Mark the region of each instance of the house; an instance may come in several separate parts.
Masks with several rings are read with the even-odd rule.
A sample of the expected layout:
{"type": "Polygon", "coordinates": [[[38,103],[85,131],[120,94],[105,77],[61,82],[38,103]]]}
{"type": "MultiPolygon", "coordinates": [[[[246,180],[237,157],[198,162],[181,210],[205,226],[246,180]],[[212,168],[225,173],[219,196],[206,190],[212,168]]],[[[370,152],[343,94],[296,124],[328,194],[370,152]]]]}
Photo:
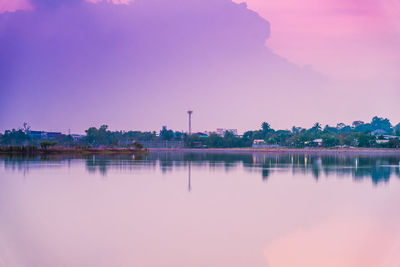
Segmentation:
{"type": "Polygon", "coordinates": [[[257,145],[266,144],[265,140],[261,139],[256,139],[253,141],[253,145],[257,145]]]}
{"type": "Polygon", "coordinates": [[[400,136],[388,135],[383,135],[383,138],[386,140],[394,139],[398,139],[400,142],[400,136]]]}
{"type": "Polygon", "coordinates": [[[197,135],[201,138],[207,138],[209,135],[207,133],[203,132],[197,132],[196,135],[197,135]]]}
{"type": "Polygon", "coordinates": [[[386,131],[381,129],[378,129],[371,132],[371,134],[375,136],[386,135],[387,133],[386,131]]]}
{"type": "Polygon", "coordinates": [[[281,148],[281,146],[277,144],[267,144],[265,140],[261,139],[256,139],[253,141],[252,148],[268,148],[266,149],[275,148],[281,148]]]}
{"type": "Polygon", "coordinates": [[[321,147],[323,143],[323,140],[321,139],[315,139],[311,141],[307,141],[303,143],[307,146],[315,146],[313,147],[317,146],[321,147]]]}
{"type": "Polygon", "coordinates": [[[384,144],[389,143],[389,140],[387,139],[380,139],[376,140],[376,143],[379,144],[384,144]]]}

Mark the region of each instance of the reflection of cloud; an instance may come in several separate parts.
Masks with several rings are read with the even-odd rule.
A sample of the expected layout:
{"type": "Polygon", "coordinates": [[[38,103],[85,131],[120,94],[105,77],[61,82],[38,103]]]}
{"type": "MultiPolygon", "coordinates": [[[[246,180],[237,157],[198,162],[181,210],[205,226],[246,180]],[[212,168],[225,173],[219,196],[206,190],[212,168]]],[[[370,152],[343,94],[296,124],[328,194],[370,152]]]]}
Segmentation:
{"type": "Polygon", "coordinates": [[[359,219],[346,219],[339,221],[332,221],[322,224],[310,229],[304,229],[296,231],[270,244],[265,251],[270,267],[322,267],[336,267],[340,266],[353,267],[398,267],[400,262],[400,232],[394,224],[391,224],[386,221],[373,222],[367,219],[363,220],[359,219]]]}

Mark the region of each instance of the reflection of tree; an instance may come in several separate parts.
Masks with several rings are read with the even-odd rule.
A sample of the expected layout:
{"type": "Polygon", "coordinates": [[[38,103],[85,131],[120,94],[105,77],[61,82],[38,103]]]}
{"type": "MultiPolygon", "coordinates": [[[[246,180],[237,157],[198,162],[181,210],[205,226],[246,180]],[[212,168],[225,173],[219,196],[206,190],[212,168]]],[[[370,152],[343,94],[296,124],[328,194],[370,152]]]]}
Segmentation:
{"type": "Polygon", "coordinates": [[[43,166],[44,162],[46,167],[51,166],[58,167],[63,166],[59,163],[66,163],[70,165],[72,160],[83,160],[88,171],[92,173],[98,172],[105,176],[110,168],[123,170],[154,169],[158,166],[163,173],[170,172],[177,168],[189,168],[189,183],[192,168],[208,168],[227,172],[236,171],[241,165],[248,171],[260,173],[264,181],[277,171],[285,171],[290,172],[294,175],[301,174],[305,175],[310,174],[316,179],[320,179],[321,175],[340,177],[352,177],[356,180],[371,179],[372,183],[388,182],[392,176],[400,177],[400,156],[386,155],[336,155],[298,154],[236,153],[227,154],[223,153],[207,153],[161,152],[148,154],[142,158],[135,157],[131,155],[102,155],[75,157],[71,156],[49,155],[30,157],[1,156],[0,161],[4,162],[5,168],[27,172],[30,168],[43,166]]]}
{"type": "Polygon", "coordinates": [[[320,176],[320,170],[318,166],[316,165],[312,165],[311,169],[312,171],[313,177],[314,175],[315,180],[318,180],[320,176]]]}
{"type": "Polygon", "coordinates": [[[268,180],[268,178],[270,174],[270,170],[267,168],[263,168],[262,171],[262,178],[264,181],[268,180]]]}
{"type": "Polygon", "coordinates": [[[378,168],[374,168],[371,173],[372,182],[375,184],[377,184],[382,181],[384,182],[388,182],[390,178],[391,174],[391,169],[387,167],[376,167],[378,168]]]}
{"type": "Polygon", "coordinates": [[[109,164],[105,158],[103,157],[96,157],[94,154],[91,158],[87,158],[86,161],[86,169],[91,173],[95,173],[98,171],[99,171],[101,175],[105,176],[107,172],[107,167],[109,164]]]}

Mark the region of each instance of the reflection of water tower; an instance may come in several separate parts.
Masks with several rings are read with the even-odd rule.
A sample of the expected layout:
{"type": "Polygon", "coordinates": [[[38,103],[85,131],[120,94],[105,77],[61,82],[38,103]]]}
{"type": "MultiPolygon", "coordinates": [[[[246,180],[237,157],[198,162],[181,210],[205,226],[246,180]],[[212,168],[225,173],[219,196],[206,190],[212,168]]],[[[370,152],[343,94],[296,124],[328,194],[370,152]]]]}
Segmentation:
{"type": "Polygon", "coordinates": [[[190,110],[188,111],[187,112],[189,116],[189,134],[190,136],[192,131],[190,130],[192,130],[191,127],[191,118],[193,111],[190,110]]]}
{"type": "Polygon", "coordinates": [[[191,189],[191,161],[189,161],[188,164],[189,164],[188,167],[188,190],[190,193],[191,189]]]}

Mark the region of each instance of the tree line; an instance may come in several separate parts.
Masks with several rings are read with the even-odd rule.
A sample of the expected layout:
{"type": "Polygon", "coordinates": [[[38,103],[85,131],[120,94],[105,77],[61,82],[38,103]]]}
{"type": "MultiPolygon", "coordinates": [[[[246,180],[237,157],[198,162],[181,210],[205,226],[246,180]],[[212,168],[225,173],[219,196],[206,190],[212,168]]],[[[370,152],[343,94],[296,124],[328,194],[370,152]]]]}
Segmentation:
{"type": "Polygon", "coordinates": [[[155,131],[150,132],[134,131],[110,131],[107,125],[103,125],[98,128],[91,127],[85,131],[87,133],[81,138],[74,138],[70,135],[61,135],[49,140],[32,136],[30,128],[26,123],[23,128],[17,129],[7,130],[2,134],[0,134],[0,144],[3,146],[15,145],[20,146],[28,145],[43,146],[52,146],[56,145],[65,146],[76,146],[97,147],[101,146],[110,147],[120,147],[139,146],[142,141],[179,141],[184,142],[185,147],[212,148],[251,147],[255,140],[263,140],[266,145],[299,148],[316,145],[326,147],[335,147],[339,146],[348,147],[352,146],[357,147],[381,147],[396,148],[400,147],[400,123],[395,126],[392,125],[389,119],[375,116],[368,124],[361,121],[354,121],[352,125],[347,125],[341,122],[335,126],[326,125],[324,128],[318,121],[309,129],[293,126],[291,130],[274,130],[268,122],[262,122],[260,129],[247,131],[242,135],[235,135],[227,130],[223,136],[213,133],[206,136],[200,133],[188,134],[163,127],[158,133],[155,131]],[[379,140],[386,140],[384,143],[379,140]]]}

